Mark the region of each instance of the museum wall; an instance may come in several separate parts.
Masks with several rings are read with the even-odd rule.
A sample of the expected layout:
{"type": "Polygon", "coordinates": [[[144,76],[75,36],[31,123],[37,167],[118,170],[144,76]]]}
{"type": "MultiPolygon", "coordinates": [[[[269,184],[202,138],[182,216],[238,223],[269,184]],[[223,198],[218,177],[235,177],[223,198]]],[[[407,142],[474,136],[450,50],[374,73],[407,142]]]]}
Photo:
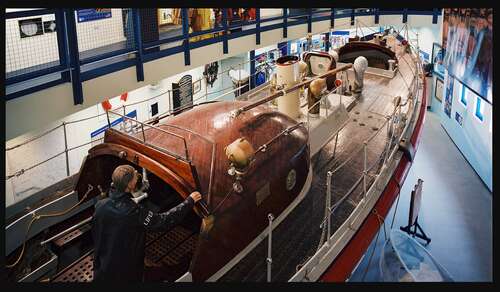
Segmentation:
{"type": "Polygon", "coordinates": [[[451,102],[451,106],[449,111],[450,115],[446,113],[444,100],[439,103],[440,107],[434,110],[439,114],[442,126],[467,160],[489,189],[492,190],[492,106],[479,98],[480,102],[483,107],[483,120],[481,121],[476,115],[476,109],[478,98],[473,92],[464,87],[462,83],[455,79],[452,88],[446,86],[448,83],[449,75],[445,74],[442,96],[444,97],[451,91],[450,98],[451,102]],[[466,106],[462,102],[462,90],[466,90],[464,94],[467,101],[466,106]]]}
{"type": "MultiPolygon", "coordinates": [[[[431,110],[438,114],[442,125],[446,132],[488,188],[492,191],[492,97],[485,94],[481,97],[476,90],[479,86],[483,92],[488,92],[487,88],[491,88],[487,77],[471,72],[464,75],[467,82],[476,77],[475,82],[464,83],[462,76],[458,77],[448,71],[447,65],[443,63],[443,76],[434,71],[433,85],[431,89],[432,99],[431,110]],[[470,86],[476,86],[472,91],[470,86]]],[[[468,33],[460,35],[469,37],[468,41],[464,41],[468,46],[458,49],[457,45],[448,49],[456,51],[453,64],[461,64],[460,68],[464,71],[473,66],[468,58],[474,50],[474,45],[483,50],[482,42],[474,36],[474,32],[470,32],[468,25],[460,25],[460,29],[469,29],[468,33]]],[[[493,63],[491,50],[477,56],[477,63],[481,62],[487,65],[493,63]]],[[[451,34],[446,33],[446,38],[450,47],[460,43],[454,42],[451,34]]],[[[485,18],[483,16],[484,29],[487,29],[485,18]]],[[[437,43],[443,46],[443,40],[439,39],[437,43]]],[[[485,40],[486,36],[479,39],[485,40]]]]}

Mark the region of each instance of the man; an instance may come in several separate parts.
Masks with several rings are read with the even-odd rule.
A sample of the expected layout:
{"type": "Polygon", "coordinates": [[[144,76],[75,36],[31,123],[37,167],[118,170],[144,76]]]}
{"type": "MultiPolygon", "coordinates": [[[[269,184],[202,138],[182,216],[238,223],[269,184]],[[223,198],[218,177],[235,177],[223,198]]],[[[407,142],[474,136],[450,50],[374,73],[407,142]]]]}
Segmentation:
{"type": "Polygon", "coordinates": [[[119,165],[112,174],[112,186],[109,192],[109,197],[98,201],[95,206],[92,233],[95,248],[94,253],[94,281],[141,281],[143,276],[145,248],[145,237],[146,231],[167,231],[180,222],[201,198],[200,192],[194,192],[180,204],[164,213],[155,213],[133,202],[131,193],[136,190],[139,175],[135,168],[129,165],[119,165]]]}

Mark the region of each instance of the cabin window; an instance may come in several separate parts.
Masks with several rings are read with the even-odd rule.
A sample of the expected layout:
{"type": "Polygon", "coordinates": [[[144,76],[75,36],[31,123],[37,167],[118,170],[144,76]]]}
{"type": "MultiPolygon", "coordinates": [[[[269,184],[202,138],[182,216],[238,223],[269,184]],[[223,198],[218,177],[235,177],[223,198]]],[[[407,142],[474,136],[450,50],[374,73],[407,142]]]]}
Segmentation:
{"type": "Polygon", "coordinates": [[[467,107],[467,96],[466,92],[467,88],[466,86],[462,84],[461,98],[460,100],[464,107],[467,107]]]}
{"type": "Polygon", "coordinates": [[[476,103],[475,112],[475,116],[482,122],[484,119],[484,105],[480,97],[476,97],[476,103]]]}

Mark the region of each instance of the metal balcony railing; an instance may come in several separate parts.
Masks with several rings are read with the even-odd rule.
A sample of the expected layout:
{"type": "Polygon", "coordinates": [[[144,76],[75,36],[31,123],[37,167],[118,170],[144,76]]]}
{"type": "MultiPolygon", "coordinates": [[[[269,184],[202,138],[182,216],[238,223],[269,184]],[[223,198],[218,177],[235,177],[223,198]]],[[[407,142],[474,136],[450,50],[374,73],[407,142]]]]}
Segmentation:
{"type": "Polygon", "coordinates": [[[260,32],[281,28],[285,38],[288,27],[307,23],[309,33],[313,23],[330,19],[333,28],[335,19],[350,17],[352,25],[356,16],[373,15],[377,20],[380,15],[401,14],[405,20],[407,15],[433,15],[435,19],[441,13],[441,9],[415,10],[400,9],[392,10],[382,10],[371,8],[344,9],[340,8],[307,8],[299,10],[284,8],[280,15],[262,18],[258,8],[255,19],[230,23],[227,17],[227,8],[222,9],[222,21],[213,25],[208,29],[190,32],[188,8],[181,8],[181,23],[171,30],[166,32],[155,30],[148,21],[149,9],[113,8],[109,13],[122,16],[122,23],[110,22],[105,24],[106,32],[113,31],[114,39],[102,38],[104,31],[96,31],[95,27],[79,20],[79,12],[74,9],[38,9],[6,13],[6,28],[8,35],[6,42],[6,92],[5,99],[9,100],[66,82],[72,82],[74,104],[83,104],[82,82],[126,68],[136,66],[137,81],[144,81],[144,63],[174,54],[183,52],[186,66],[190,64],[190,50],[219,42],[223,42],[223,53],[228,53],[228,40],[252,34],[256,35],[256,45],[260,44],[260,32]],[[19,39],[12,36],[20,35],[19,29],[20,21],[30,19],[37,28],[35,37],[23,37],[19,39]],[[55,25],[55,32],[49,28],[52,21],[55,25]],[[28,42],[36,45],[26,46],[28,42]]]}

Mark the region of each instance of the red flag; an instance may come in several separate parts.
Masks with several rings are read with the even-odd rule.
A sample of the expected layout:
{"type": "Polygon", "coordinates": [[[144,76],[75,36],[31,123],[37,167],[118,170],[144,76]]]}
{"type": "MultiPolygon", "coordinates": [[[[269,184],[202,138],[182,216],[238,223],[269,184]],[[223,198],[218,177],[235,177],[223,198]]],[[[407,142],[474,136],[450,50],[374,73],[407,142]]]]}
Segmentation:
{"type": "Polygon", "coordinates": [[[112,107],[111,102],[110,104],[109,100],[104,100],[106,101],[101,102],[101,105],[105,111],[109,111],[112,107]]]}
{"type": "Polygon", "coordinates": [[[126,92],[122,94],[120,98],[123,102],[126,102],[128,97],[128,92],[126,92]]]}

